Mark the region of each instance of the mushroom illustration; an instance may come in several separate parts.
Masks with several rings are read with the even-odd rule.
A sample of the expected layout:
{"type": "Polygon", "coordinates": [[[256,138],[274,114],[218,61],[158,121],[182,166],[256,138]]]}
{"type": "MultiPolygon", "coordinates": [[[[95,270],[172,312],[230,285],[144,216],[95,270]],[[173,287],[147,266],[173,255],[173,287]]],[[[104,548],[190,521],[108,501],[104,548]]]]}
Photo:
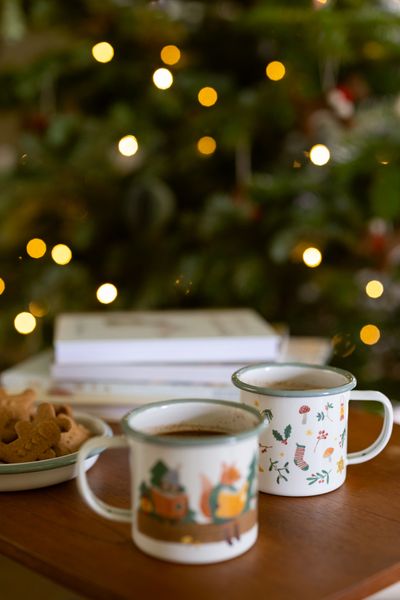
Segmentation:
{"type": "Polygon", "coordinates": [[[302,405],[299,410],[299,414],[302,415],[302,424],[306,424],[307,422],[307,413],[311,412],[310,411],[310,407],[306,405],[302,405]]]}
{"type": "Polygon", "coordinates": [[[324,451],[323,456],[324,458],[328,458],[329,460],[330,463],[332,459],[333,458],[331,458],[334,451],[334,449],[333,447],[329,447],[324,451]]]}

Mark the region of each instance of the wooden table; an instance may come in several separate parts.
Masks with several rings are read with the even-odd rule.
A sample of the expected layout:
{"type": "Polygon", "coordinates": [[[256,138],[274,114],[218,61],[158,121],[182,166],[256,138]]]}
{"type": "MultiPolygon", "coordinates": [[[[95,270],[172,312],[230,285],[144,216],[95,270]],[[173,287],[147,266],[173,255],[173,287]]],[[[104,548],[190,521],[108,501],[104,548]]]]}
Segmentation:
{"type": "MultiPolygon", "coordinates": [[[[85,596],[101,600],[154,598],[218,600],[251,599],[292,600],[303,599],[356,600],[400,580],[400,426],[395,426],[391,441],[383,453],[370,462],[349,468],[347,482],[340,489],[329,494],[310,498],[288,498],[259,494],[260,534],[256,545],[241,557],[219,564],[204,566],[185,566],[162,562],[142,554],[131,542],[129,526],[105,520],[92,512],[80,498],[74,481],[35,491],[0,494],[0,552],[12,558],[85,596]]],[[[124,450],[113,450],[104,454],[90,472],[90,481],[99,497],[126,507],[129,493],[127,478],[127,458],[124,450]]],[[[350,427],[350,450],[365,447],[379,432],[381,419],[373,414],[352,412],[350,427]]]]}

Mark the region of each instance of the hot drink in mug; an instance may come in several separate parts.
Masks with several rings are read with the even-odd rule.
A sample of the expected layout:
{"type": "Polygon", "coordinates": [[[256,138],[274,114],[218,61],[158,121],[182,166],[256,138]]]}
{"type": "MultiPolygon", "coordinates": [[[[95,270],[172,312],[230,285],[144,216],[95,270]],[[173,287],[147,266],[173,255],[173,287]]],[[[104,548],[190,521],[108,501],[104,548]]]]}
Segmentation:
{"type": "Polygon", "coordinates": [[[121,422],[124,434],[113,438],[99,437],[90,439],[81,449],[78,456],[78,483],[81,494],[91,508],[105,518],[131,523],[133,540],[142,551],[159,558],[184,563],[213,563],[238,556],[250,548],[256,541],[258,530],[257,504],[258,490],[257,466],[259,433],[267,420],[254,408],[226,401],[187,399],[150,404],[133,410],[121,422]],[[130,510],[113,507],[99,500],[90,489],[84,468],[85,460],[95,449],[128,446],[130,453],[131,504],[130,510]]]}
{"type": "Polygon", "coordinates": [[[240,390],[241,402],[258,409],[270,423],[260,436],[259,471],[259,483],[260,491],[286,496],[311,496],[325,493],[336,489],[345,482],[347,466],[370,460],[383,450],[389,440],[393,425],[393,412],[390,400],[378,391],[355,391],[356,379],[351,373],[334,367],[291,363],[266,363],[246,366],[233,374],[232,381],[240,390]],[[381,403],[384,410],[384,420],[382,430],[377,440],[365,450],[348,454],[347,447],[349,400],[376,401],[381,403]]]}

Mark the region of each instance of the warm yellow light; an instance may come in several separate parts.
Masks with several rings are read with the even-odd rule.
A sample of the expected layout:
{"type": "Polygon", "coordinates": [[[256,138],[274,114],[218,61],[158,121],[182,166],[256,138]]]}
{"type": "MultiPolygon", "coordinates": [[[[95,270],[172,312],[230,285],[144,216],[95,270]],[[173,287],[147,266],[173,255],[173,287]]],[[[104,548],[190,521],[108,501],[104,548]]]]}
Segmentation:
{"type": "Polygon", "coordinates": [[[44,303],[42,303],[31,301],[33,302],[30,302],[28,307],[30,312],[31,313],[36,317],[40,318],[41,317],[45,316],[47,314],[48,310],[44,303]]]}
{"type": "Polygon", "coordinates": [[[14,322],[14,326],[16,330],[20,333],[25,335],[31,333],[35,329],[36,325],[36,319],[31,313],[27,312],[21,312],[15,317],[14,322]]]}
{"type": "Polygon", "coordinates": [[[311,162],[315,165],[320,166],[327,164],[330,159],[330,151],[325,145],[321,144],[315,144],[311,149],[309,154],[311,162]]]}
{"type": "Polygon", "coordinates": [[[69,263],[72,258],[72,253],[69,247],[64,244],[58,244],[54,246],[51,252],[51,255],[54,261],[55,262],[60,265],[65,265],[69,263]]]}
{"type": "Polygon", "coordinates": [[[178,47],[174,45],[168,45],[163,47],[160,54],[162,60],[165,64],[172,65],[178,63],[181,57],[181,53],[178,47]]]}
{"type": "Polygon", "coordinates": [[[363,52],[365,56],[369,59],[373,60],[377,60],[381,59],[385,56],[386,52],[384,46],[378,42],[372,40],[365,43],[363,47],[363,52]]]}
{"type": "Polygon", "coordinates": [[[127,135],[119,140],[118,147],[119,151],[123,156],[130,157],[134,155],[138,150],[138,143],[136,137],[132,135],[127,135]]]}
{"type": "Polygon", "coordinates": [[[369,323],[368,325],[363,326],[360,332],[360,338],[363,343],[367,345],[372,345],[376,344],[379,340],[381,335],[378,327],[369,323]]]}
{"type": "Polygon", "coordinates": [[[302,256],[303,260],[303,261],[308,267],[313,268],[317,267],[321,262],[322,260],[322,255],[320,251],[316,248],[314,247],[309,247],[304,251],[302,256]]]}
{"type": "Polygon", "coordinates": [[[111,44],[107,42],[99,42],[92,47],[92,54],[95,60],[102,63],[107,63],[111,61],[114,56],[114,50],[111,44]]]}
{"type": "Polygon", "coordinates": [[[4,292],[5,288],[5,283],[3,279],[1,277],[0,280],[0,295],[4,292]]]}
{"type": "Polygon", "coordinates": [[[38,238],[33,238],[27,243],[26,248],[27,254],[31,257],[36,259],[41,258],[45,254],[47,249],[46,245],[44,241],[38,238]]]}
{"type": "Polygon", "coordinates": [[[170,88],[173,82],[173,75],[168,69],[164,68],[158,68],[153,74],[153,81],[156,87],[163,90],[170,88]]]}
{"type": "Polygon", "coordinates": [[[200,153],[206,155],[210,155],[214,153],[216,149],[216,143],[215,139],[209,136],[205,136],[201,138],[200,138],[197,143],[197,148],[200,153]]]}
{"type": "Polygon", "coordinates": [[[382,283],[380,281],[376,280],[371,280],[366,284],[365,291],[366,289],[366,294],[371,298],[378,298],[382,295],[384,291],[384,287],[382,283]]]}
{"type": "Polygon", "coordinates": [[[204,87],[199,91],[198,96],[198,100],[201,105],[207,107],[213,106],[217,101],[218,99],[218,94],[216,90],[214,88],[210,87],[204,87]]]}
{"type": "Polygon", "coordinates": [[[99,302],[104,304],[108,304],[114,301],[118,293],[117,289],[114,285],[109,283],[105,283],[105,284],[100,285],[96,292],[96,296],[99,302]]]}
{"type": "Polygon", "coordinates": [[[266,74],[269,79],[273,81],[278,81],[282,79],[285,75],[286,71],[285,67],[283,63],[279,61],[272,61],[267,65],[266,70],[266,74]]]}

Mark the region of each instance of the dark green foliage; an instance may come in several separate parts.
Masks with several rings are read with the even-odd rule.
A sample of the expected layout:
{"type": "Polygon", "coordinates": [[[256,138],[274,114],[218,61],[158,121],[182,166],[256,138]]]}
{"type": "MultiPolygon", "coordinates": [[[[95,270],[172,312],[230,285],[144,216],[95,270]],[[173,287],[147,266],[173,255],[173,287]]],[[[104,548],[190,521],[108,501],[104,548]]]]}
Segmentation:
{"type": "Polygon", "coordinates": [[[250,305],[270,321],[287,323],[292,334],[328,336],[334,340],[332,362],[355,372],[360,384],[396,392],[399,375],[399,350],[400,140],[398,91],[400,87],[398,31],[400,16],[389,3],[355,0],[331,3],[317,11],[310,0],[286,4],[276,0],[251,3],[168,0],[161,2],[5,0],[1,6],[2,55],[0,59],[0,274],[7,286],[0,298],[0,368],[6,367],[52,343],[54,316],[61,311],[250,305]],[[162,65],[159,52],[165,44],[176,44],[182,50],[182,60],[171,68],[175,82],[169,90],[157,90],[151,81],[154,70],[162,65]],[[32,334],[23,337],[14,330],[13,319],[18,312],[29,309],[30,302],[40,303],[47,311],[32,334]],[[341,118],[328,96],[332,88],[345,89],[355,110],[351,118],[341,118]],[[91,55],[92,45],[105,39],[114,45],[115,57],[108,65],[95,62],[91,55]],[[112,305],[100,308],[95,290],[103,282],[115,283],[120,293],[112,305]],[[310,163],[308,152],[315,143],[324,143],[331,149],[331,161],[321,168],[310,163]],[[140,152],[130,159],[117,153],[118,140],[127,133],[137,136],[140,152]],[[375,323],[381,330],[381,341],[370,348],[361,343],[358,332],[365,323],[375,323]],[[64,267],[56,266],[49,251],[58,242],[71,246],[74,260],[64,267]],[[300,256],[309,245],[320,247],[324,259],[317,269],[306,268],[300,256]],[[200,87],[213,85],[220,95],[215,106],[204,109],[196,99],[200,87]],[[37,260],[27,257],[26,242],[40,236],[49,247],[45,257],[37,260]],[[286,66],[286,77],[277,83],[266,79],[265,68],[271,60],[281,60],[286,66]],[[364,289],[368,279],[381,279],[386,288],[383,298],[368,300],[364,289]],[[195,148],[199,137],[214,136],[218,150],[210,157],[201,156],[195,148]]]}

